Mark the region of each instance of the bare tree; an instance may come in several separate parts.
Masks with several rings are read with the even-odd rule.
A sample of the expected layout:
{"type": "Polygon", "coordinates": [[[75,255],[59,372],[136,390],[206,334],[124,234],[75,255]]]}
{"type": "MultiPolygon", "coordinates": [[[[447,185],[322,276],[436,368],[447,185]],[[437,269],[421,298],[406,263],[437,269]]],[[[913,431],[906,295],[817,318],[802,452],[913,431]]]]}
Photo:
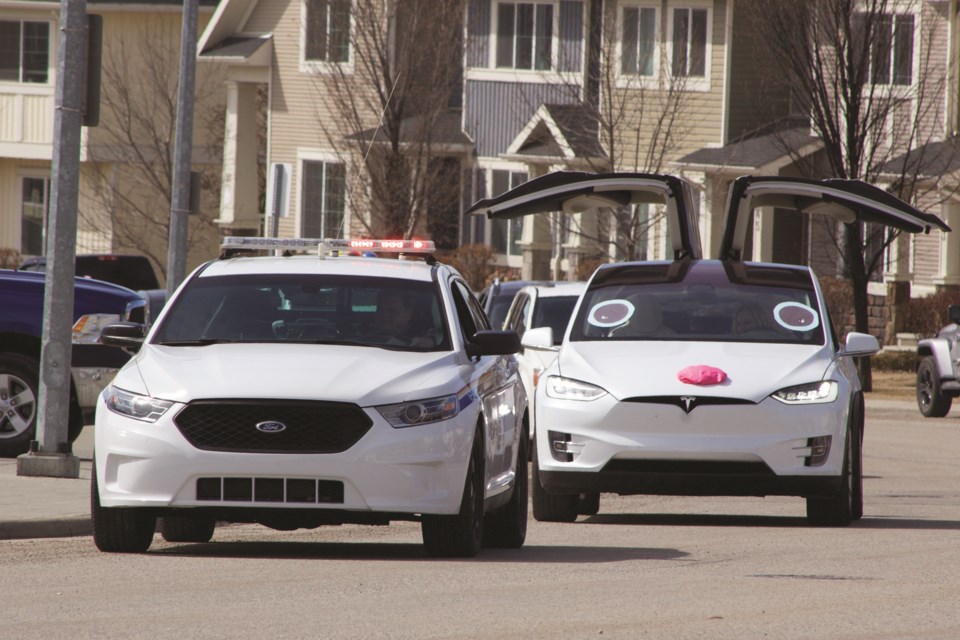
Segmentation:
{"type": "MultiPolygon", "coordinates": [[[[89,159],[92,163],[92,179],[82,195],[93,207],[81,207],[79,214],[83,227],[108,230],[113,251],[131,250],[149,256],[159,273],[165,273],[172,188],[172,164],[175,139],[180,40],[179,25],[174,21],[158,20],[143,25],[135,37],[123,36],[105,42],[102,63],[102,87],[99,126],[90,130],[89,159]]],[[[200,147],[195,147],[194,157],[205,157],[203,163],[193,166],[200,173],[205,215],[191,216],[188,249],[215,244],[218,232],[212,217],[218,208],[224,110],[220,107],[223,100],[221,70],[214,65],[204,65],[199,69],[194,110],[197,130],[208,137],[200,147]]]]}
{"type": "MultiPolygon", "coordinates": [[[[687,90],[689,76],[668,55],[666,43],[645,47],[639,33],[645,16],[640,8],[625,8],[622,19],[617,19],[615,4],[596,1],[593,6],[588,44],[588,62],[582,83],[559,74],[551,79],[564,87],[569,101],[577,107],[577,118],[571,118],[568,125],[571,135],[582,139],[593,138],[599,142],[600,153],[585,156],[587,167],[593,171],[628,171],[646,173],[662,173],[668,161],[675,159],[691,128],[689,117],[690,94],[687,90]]],[[[611,211],[588,224],[575,217],[571,224],[571,234],[578,235],[596,245],[601,255],[614,259],[631,260],[640,258],[649,233],[662,220],[662,213],[652,213],[638,207],[623,207],[611,211]]]]}
{"type": "Polygon", "coordinates": [[[435,236],[450,233],[428,215],[431,209],[448,209],[452,201],[455,230],[459,187],[459,164],[444,147],[444,136],[460,131],[460,113],[450,107],[460,102],[464,0],[356,0],[351,7],[350,64],[328,65],[329,73],[316,75],[317,102],[323,109],[316,118],[329,143],[349,162],[351,180],[359,181],[350,188],[353,219],[367,234],[409,238],[430,226],[435,236]]]}
{"type": "MultiPolygon", "coordinates": [[[[936,3],[904,0],[818,0],[811,2],[756,0],[754,31],[770,51],[772,82],[789,88],[795,109],[809,117],[811,131],[822,141],[822,151],[813,158],[802,157],[784,141],[783,150],[793,155],[796,167],[808,178],[836,177],[889,185],[889,191],[905,200],[915,202],[930,201],[924,176],[924,157],[933,142],[943,138],[945,93],[949,72],[946,45],[935,41],[948,29],[948,17],[936,3]]],[[[856,331],[868,331],[868,284],[871,274],[880,269],[885,251],[898,235],[896,230],[853,223],[830,227],[842,265],[842,274],[851,280],[856,331]]],[[[859,359],[864,388],[870,389],[870,359],[859,359]]]]}

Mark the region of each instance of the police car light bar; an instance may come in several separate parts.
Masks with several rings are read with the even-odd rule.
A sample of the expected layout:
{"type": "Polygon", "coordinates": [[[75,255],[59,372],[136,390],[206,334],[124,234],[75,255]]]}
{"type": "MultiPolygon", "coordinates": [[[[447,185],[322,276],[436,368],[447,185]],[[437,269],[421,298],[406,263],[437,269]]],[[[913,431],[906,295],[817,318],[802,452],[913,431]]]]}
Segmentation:
{"type": "Polygon", "coordinates": [[[432,253],[435,249],[434,242],[425,240],[377,239],[349,239],[281,238],[247,237],[229,236],[223,239],[220,250],[258,250],[303,251],[318,250],[318,255],[325,256],[333,250],[408,253],[432,253]]]}

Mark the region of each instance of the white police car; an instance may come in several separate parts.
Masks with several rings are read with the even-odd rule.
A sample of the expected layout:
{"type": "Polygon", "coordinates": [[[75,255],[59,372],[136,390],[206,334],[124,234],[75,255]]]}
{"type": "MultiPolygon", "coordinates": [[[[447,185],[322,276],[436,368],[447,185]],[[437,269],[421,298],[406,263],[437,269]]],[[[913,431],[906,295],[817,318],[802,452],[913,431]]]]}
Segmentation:
{"type": "Polygon", "coordinates": [[[489,330],[485,315],[458,272],[433,260],[403,260],[340,255],[329,248],[408,252],[423,249],[420,241],[324,241],[233,238],[224,245],[225,256],[236,249],[312,249],[313,255],[225,257],[198,267],[179,288],[145,338],[142,326],[122,323],[105,328],[101,341],[140,349],[102,394],[97,408],[91,501],[95,544],[103,551],[140,552],[150,548],[157,520],[166,541],[210,541],[216,522],[254,522],[282,530],[342,523],[388,524],[391,520],[420,520],[424,546],[431,555],[473,556],[481,546],[519,547],[524,543],[527,514],[527,402],[513,355],[520,347],[516,333],[489,330]]]}
{"type": "MultiPolygon", "coordinates": [[[[596,513],[598,502],[583,510],[583,498],[601,493],[699,495],[792,495],[806,498],[807,518],[813,524],[845,525],[863,515],[861,454],[865,404],[852,357],[869,355],[879,348],[875,337],[851,332],[841,346],[815,274],[806,266],[744,262],[742,256],[753,210],[763,207],[782,215],[802,213],[828,216],[845,223],[868,221],[914,232],[947,227],[941,221],[872,186],[858,181],[744,177],[732,182],[719,259],[703,260],[689,185],[675,176],[640,174],[594,174],[561,172],[540,177],[500,196],[477,203],[472,209],[497,220],[546,211],[584,212],[633,204],[654,205],[667,216],[674,261],[604,264],[593,275],[579,301],[556,359],[541,375],[536,390],[533,507],[537,520],[572,521],[581,513],[596,513]]],[[[548,349],[553,343],[551,328],[527,331],[523,346],[548,349]]]]}

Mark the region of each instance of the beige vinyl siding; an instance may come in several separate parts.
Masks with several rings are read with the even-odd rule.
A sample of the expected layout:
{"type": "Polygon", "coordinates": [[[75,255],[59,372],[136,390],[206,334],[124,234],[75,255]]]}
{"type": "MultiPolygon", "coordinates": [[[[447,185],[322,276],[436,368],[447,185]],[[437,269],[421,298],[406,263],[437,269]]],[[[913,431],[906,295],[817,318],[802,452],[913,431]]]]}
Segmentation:
{"type": "Polygon", "coordinates": [[[913,263],[914,284],[919,285],[929,285],[934,284],[933,280],[939,276],[939,258],[941,238],[941,232],[936,231],[929,234],[915,234],[913,244],[913,263]]]}
{"type": "MultiPolygon", "coordinates": [[[[300,236],[300,192],[299,159],[303,153],[335,154],[339,146],[346,152],[342,142],[329,139],[323,131],[323,123],[335,132],[345,132],[344,128],[336,126],[337,117],[324,96],[329,93],[327,77],[322,73],[302,72],[300,44],[301,0],[291,0],[287,2],[258,2],[243,30],[249,33],[273,33],[274,63],[271,76],[269,162],[283,162],[292,164],[290,214],[279,222],[280,236],[300,236]]],[[[348,195],[353,185],[354,176],[347,160],[348,195]]],[[[367,126],[374,127],[377,119],[372,115],[367,126]]]]}

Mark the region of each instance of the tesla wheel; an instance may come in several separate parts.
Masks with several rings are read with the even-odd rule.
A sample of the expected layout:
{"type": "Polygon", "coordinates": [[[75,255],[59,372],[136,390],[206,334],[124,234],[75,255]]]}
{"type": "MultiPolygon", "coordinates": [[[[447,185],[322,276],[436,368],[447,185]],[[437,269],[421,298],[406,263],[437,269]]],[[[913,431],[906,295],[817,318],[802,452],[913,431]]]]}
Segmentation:
{"type": "Polygon", "coordinates": [[[215,528],[215,521],[201,517],[179,516],[166,516],[159,519],[159,530],[165,541],[172,542],[179,542],[202,543],[209,542],[213,536],[215,528]]]}
{"type": "Polygon", "coordinates": [[[156,518],[149,510],[138,508],[128,508],[124,507],[108,508],[101,507],[97,479],[96,464],[94,461],[91,485],[91,513],[94,543],[101,552],[140,553],[147,551],[152,542],[156,524],[156,518]]]}
{"type": "Polygon", "coordinates": [[[588,516],[596,515],[599,511],[600,505],[600,493],[581,493],[578,498],[578,514],[588,516]]]}
{"type": "Polygon", "coordinates": [[[922,359],[917,370],[916,392],[918,407],[922,415],[926,417],[945,417],[950,410],[952,402],[952,397],[943,393],[941,387],[936,365],[934,358],[928,356],[922,359]]]}
{"type": "Polygon", "coordinates": [[[423,514],[421,525],[423,544],[428,555],[440,557],[471,557],[476,555],[481,547],[483,531],[484,487],[484,455],[482,423],[476,429],[459,512],[452,516],[423,514]]]}
{"type": "Polygon", "coordinates": [[[850,429],[847,433],[844,458],[842,467],[840,488],[837,494],[828,498],[810,497],[806,499],[807,520],[811,524],[817,526],[842,527],[848,525],[855,517],[856,502],[859,507],[862,513],[862,496],[858,499],[855,494],[862,489],[862,467],[859,461],[855,462],[860,456],[860,437],[857,429],[850,429]]]}
{"type": "Polygon", "coordinates": [[[13,353],[0,354],[0,457],[14,457],[28,451],[30,441],[34,438],[38,405],[38,393],[39,367],[37,362],[31,358],[13,353]]]}
{"type": "Polygon", "coordinates": [[[519,438],[515,475],[515,482],[512,495],[508,503],[494,513],[487,516],[484,521],[483,546],[493,548],[521,548],[525,540],[528,512],[528,458],[529,438],[525,427],[519,438]]]}
{"type": "Polygon", "coordinates": [[[532,499],[534,518],[539,521],[554,522],[574,522],[578,516],[579,496],[575,494],[551,494],[544,489],[539,479],[539,469],[537,447],[534,445],[532,456],[533,460],[532,477],[532,499]]]}

